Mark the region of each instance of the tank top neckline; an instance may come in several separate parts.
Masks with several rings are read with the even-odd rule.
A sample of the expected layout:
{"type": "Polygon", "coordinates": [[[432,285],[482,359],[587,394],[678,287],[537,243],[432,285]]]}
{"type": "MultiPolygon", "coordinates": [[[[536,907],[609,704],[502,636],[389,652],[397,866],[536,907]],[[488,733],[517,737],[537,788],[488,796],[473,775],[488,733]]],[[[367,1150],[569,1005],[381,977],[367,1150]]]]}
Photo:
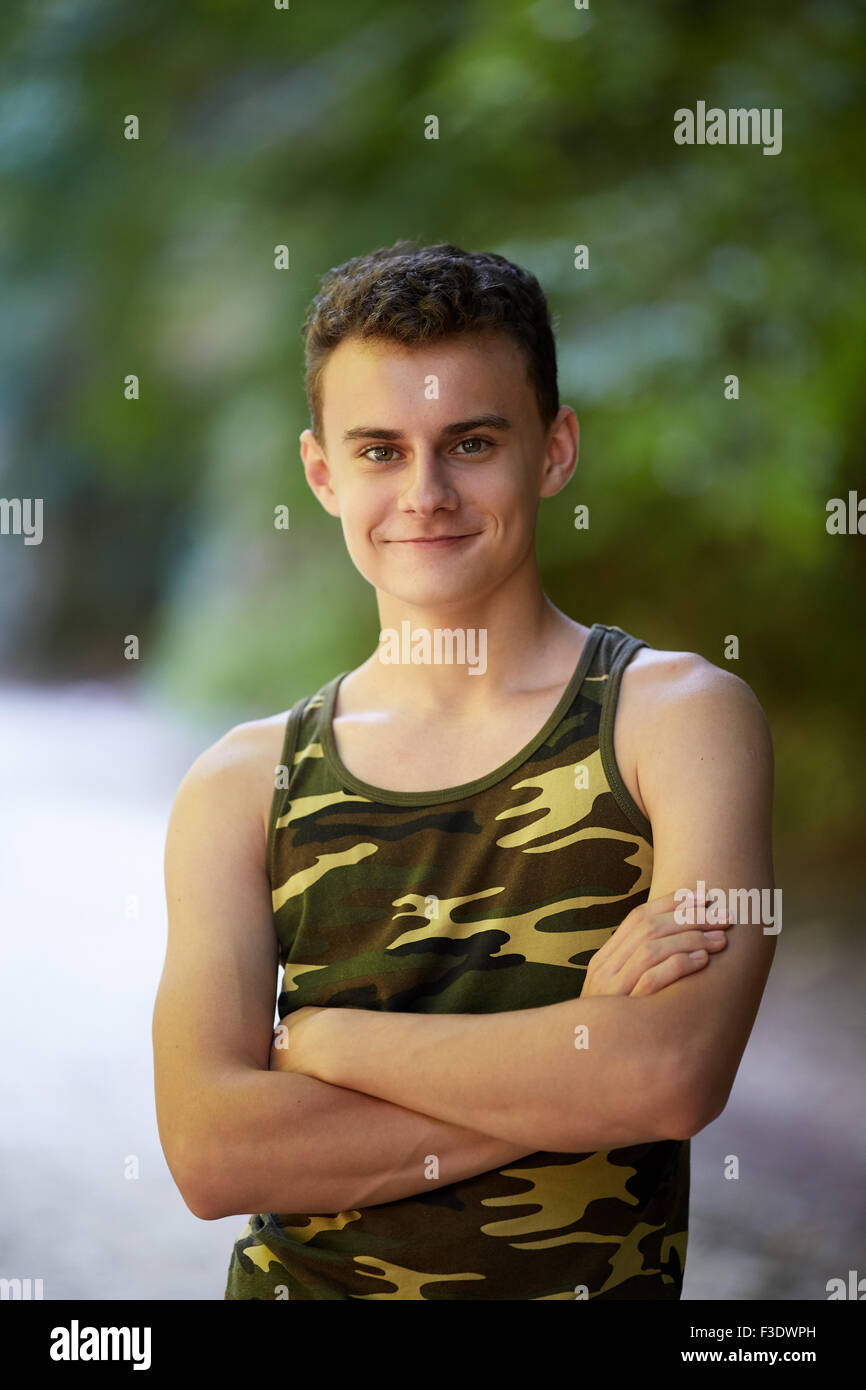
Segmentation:
{"type": "Polygon", "coordinates": [[[350,671],[345,671],[333,678],[326,688],[321,708],[321,742],[325,760],[341,785],[369,799],[383,804],[425,806],[465,799],[492,787],[516,770],[548,737],[568,711],[580,688],[590,667],[600,640],[606,628],[604,624],[593,623],[588,633],[574,670],[556,706],[542,726],[528,743],[504,763],[482,777],[452,787],[426,791],[399,791],[378,787],[353,775],[343,763],[338,753],[333,733],[333,717],[339,685],[350,671]]]}

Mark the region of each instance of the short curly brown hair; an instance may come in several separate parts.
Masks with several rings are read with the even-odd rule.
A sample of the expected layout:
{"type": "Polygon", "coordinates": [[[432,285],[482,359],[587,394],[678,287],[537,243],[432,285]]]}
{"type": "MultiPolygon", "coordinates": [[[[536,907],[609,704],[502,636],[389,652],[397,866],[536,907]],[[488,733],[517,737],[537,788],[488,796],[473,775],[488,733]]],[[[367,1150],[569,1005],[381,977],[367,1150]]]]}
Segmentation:
{"type": "Polygon", "coordinates": [[[301,331],[305,340],[305,385],[313,434],[323,447],[321,378],[328,356],[344,338],[354,335],[412,345],[439,341],[456,334],[494,330],[509,334],[522,352],[545,430],[559,412],[556,351],[550,311],[543,291],[533,274],[493,252],[468,252],[448,242],[419,247],[405,239],[392,245],[352,259],[329,270],[309,308],[301,331]]]}

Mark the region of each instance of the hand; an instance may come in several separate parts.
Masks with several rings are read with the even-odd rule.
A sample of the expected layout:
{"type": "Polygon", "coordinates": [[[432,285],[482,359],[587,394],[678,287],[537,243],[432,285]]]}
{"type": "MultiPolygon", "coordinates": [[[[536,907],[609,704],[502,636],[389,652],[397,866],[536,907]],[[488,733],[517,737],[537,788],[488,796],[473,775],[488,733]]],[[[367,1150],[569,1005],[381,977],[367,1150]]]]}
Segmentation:
{"type": "Polygon", "coordinates": [[[311,1035],[313,1031],[315,1016],[326,1012],[325,1007],[303,1006],[284,1016],[274,1031],[268,1069],[294,1073],[312,1074],[311,1035]]]}
{"type": "Polygon", "coordinates": [[[608,940],[590,959],[580,997],[607,995],[640,996],[654,994],[681,977],[700,971],[707,965],[712,954],[725,949],[727,942],[725,931],[729,925],[724,909],[717,910],[718,923],[703,929],[676,922],[676,900],[673,892],[666,896],[640,905],[627,915],[608,940]],[[703,953],[697,958],[690,954],[697,951],[703,953]]]}

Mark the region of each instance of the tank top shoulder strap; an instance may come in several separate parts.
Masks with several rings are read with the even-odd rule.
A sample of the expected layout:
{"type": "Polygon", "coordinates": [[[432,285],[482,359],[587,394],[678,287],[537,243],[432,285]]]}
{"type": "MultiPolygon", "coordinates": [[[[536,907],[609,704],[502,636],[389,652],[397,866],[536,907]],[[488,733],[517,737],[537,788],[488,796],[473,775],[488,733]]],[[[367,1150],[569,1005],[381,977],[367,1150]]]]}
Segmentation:
{"type": "Polygon", "coordinates": [[[279,766],[286,768],[285,786],[276,785],[271,802],[267,838],[266,865],[268,876],[273,887],[272,867],[273,863],[274,837],[279,816],[283,813],[290,798],[292,776],[300,726],[305,710],[315,697],[303,696],[291,709],[287,716],[279,766]]]}
{"type": "Polygon", "coordinates": [[[651,823],[634,801],[623,779],[615,756],[613,736],[618,698],[624,671],[638,650],[649,645],[614,625],[607,625],[604,629],[588,674],[588,689],[594,689],[594,696],[601,705],[599,732],[599,749],[604,772],[616,800],[636,829],[652,844],[652,832],[651,823]]]}

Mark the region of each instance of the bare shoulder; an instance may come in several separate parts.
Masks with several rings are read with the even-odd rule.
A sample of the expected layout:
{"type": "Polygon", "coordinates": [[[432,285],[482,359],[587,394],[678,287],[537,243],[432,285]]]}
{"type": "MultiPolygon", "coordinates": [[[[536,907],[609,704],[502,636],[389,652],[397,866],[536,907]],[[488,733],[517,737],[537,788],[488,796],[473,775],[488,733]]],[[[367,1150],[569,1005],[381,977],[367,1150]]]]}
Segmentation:
{"type": "Polygon", "coordinates": [[[266,837],[274,784],[275,770],[280,760],[289,710],[264,718],[238,723],[200,753],[185,776],[183,784],[206,782],[223,788],[235,812],[260,820],[266,837]]]}
{"type": "Polygon", "coordinates": [[[732,707],[750,708],[763,717],[763,709],[749,684],[731,670],[717,666],[698,653],[647,648],[640,648],[624,671],[621,690],[628,693],[632,703],[638,701],[648,716],[661,717],[672,711],[681,713],[688,707],[706,706],[708,697],[732,707]]]}
{"type": "Polygon", "coordinates": [[[717,666],[696,652],[640,648],[623,672],[618,704],[616,735],[623,764],[632,768],[638,806],[647,814],[645,795],[652,767],[664,775],[664,761],[689,748],[703,749],[708,758],[724,757],[729,749],[747,747],[754,762],[772,777],[772,742],[766,715],[751,686],[732,671],[717,666]]]}

